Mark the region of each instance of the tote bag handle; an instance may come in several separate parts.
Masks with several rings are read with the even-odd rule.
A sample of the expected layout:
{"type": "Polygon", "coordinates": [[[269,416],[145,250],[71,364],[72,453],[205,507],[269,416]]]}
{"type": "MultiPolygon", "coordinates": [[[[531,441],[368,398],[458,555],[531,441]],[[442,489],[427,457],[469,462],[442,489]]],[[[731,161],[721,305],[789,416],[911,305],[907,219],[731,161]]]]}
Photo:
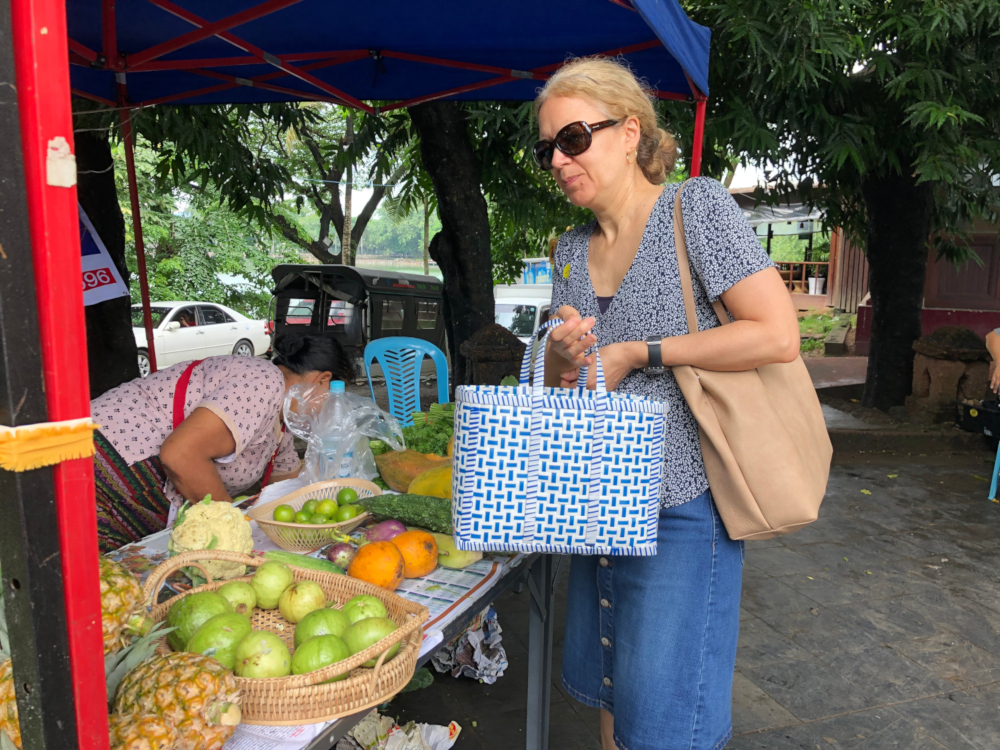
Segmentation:
{"type": "MultiPolygon", "coordinates": [[[[543,324],[536,333],[545,332],[538,349],[535,361],[534,383],[530,382],[530,369],[532,346],[527,346],[523,360],[519,382],[520,386],[532,386],[531,409],[532,413],[527,482],[525,495],[523,541],[528,544],[534,541],[536,524],[542,432],[541,411],[547,406],[570,408],[570,403],[560,404],[559,401],[592,401],[587,394],[589,367],[580,367],[575,395],[563,398],[546,396],[544,390],[544,360],[549,334],[565,321],[554,319],[543,324]]],[[[600,356],[595,347],[596,386],[593,398],[594,416],[591,446],[591,463],[589,479],[586,536],[586,544],[595,544],[598,531],[602,460],[604,448],[605,418],[608,406],[608,395],[600,356]]]]}

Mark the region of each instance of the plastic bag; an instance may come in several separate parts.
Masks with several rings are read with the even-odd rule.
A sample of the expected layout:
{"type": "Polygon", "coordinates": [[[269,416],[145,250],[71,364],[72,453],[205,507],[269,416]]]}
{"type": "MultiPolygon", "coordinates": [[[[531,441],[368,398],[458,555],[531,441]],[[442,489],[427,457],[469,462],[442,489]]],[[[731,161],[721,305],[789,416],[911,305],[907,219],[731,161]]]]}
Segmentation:
{"type": "Polygon", "coordinates": [[[287,428],[295,435],[307,443],[304,473],[310,483],[335,479],[346,476],[370,480],[379,475],[368,440],[381,440],[397,451],[405,448],[401,427],[397,420],[377,407],[371,399],[348,393],[337,393],[340,404],[331,398],[331,390],[321,385],[297,384],[287,391],[284,404],[284,418],[287,428]]]}

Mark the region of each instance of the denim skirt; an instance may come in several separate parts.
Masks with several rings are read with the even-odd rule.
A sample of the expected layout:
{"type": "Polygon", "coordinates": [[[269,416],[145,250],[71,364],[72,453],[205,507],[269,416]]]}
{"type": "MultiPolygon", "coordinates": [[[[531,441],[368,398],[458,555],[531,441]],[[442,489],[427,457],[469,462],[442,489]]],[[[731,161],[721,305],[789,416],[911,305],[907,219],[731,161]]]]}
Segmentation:
{"type": "Polygon", "coordinates": [[[606,709],[614,715],[615,740],[620,750],[719,750],[732,738],[731,697],[737,643],[744,543],[730,540],[709,491],[693,500],[660,512],[656,555],[648,557],[573,556],[571,563],[562,673],[562,683],[568,693],[589,706],[606,709]]]}

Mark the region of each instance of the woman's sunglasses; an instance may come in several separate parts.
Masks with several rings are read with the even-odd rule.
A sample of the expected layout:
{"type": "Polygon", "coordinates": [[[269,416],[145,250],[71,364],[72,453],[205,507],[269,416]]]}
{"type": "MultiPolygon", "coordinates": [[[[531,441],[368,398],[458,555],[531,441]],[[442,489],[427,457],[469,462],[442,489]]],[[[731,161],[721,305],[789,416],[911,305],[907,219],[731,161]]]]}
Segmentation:
{"type": "Polygon", "coordinates": [[[532,154],[538,166],[547,171],[552,169],[552,158],[556,148],[568,156],[576,156],[586,151],[592,144],[592,134],[597,131],[617,124],[618,120],[606,120],[591,125],[585,122],[581,121],[571,123],[562,128],[553,140],[540,140],[532,147],[532,154]]]}

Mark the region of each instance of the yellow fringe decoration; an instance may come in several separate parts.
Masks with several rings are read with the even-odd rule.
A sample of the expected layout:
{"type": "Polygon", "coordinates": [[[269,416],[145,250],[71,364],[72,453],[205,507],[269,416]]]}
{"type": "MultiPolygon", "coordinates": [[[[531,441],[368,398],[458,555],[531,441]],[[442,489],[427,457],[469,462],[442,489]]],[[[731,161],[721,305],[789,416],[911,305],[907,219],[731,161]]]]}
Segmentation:
{"type": "Polygon", "coordinates": [[[78,419],[21,426],[15,428],[0,426],[0,467],[9,471],[22,472],[56,464],[65,461],[94,455],[93,431],[99,427],[89,418],[78,419]]]}

